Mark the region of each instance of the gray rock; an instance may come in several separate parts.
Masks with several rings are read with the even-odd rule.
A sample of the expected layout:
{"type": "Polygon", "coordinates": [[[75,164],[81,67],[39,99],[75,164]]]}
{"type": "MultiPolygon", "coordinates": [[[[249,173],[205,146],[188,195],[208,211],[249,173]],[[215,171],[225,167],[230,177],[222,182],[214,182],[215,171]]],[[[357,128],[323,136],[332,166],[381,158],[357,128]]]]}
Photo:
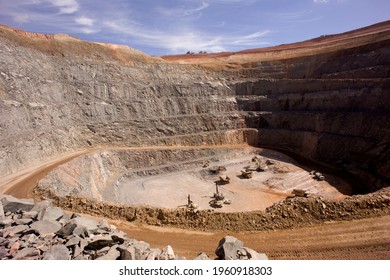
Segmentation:
{"type": "Polygon", "coordinates": [[[85,238],[89,236],[87,228],[83,226],[76,226],[73,231],[73,235],[76,236],[80,236],[81,238],[85,238]]]}
{"type": "Polygon", "coordinates": [[[124,243],[127,238],[127,234],[124,232],[121,231],[117,231],[111,234],[112,238],[115,242],[120,244],[124,243]]]}
{"type": "Polygon", "coordinates": [[[110,225],[109,224],[107,220],[105,219],[102,220],[102,221],[98,223],[99,230],[100,229],[101,229],[105,231],[111,231],[110,225]]]}
{"type": "Polygon", "coordinates": [[[14,222],[18,225],[26,225],[32,223],[32,219],[19,219],[14,222]]]}
{"type": "Polygon", "coordinates": [[[39,256],[40,252],[38,249],[34,248],[25,248],[23,249],[18,251],[14,257],[13,258],[14,260],[18,260],[34,258],[34,257],[39,256]]]}
{"type": "Polygon", "coordinates": [[[206,253],[202,252],[193,260],[211,260],[206,253]]]}
{"type": "Polygon", "coordinates": [[[173,249],[169,244],[168,246],[164,247],[161,254],[160,253],[159,259],[162,260],[173,260],[175,259],[175,255],[173,249]]]}
{"type": "Polygon", "coordinates": [[[226,236],[222,239],[221,239],[215,253],[221,261],[222,260],[236,260],[238,257],[236,252],[243,248],[243,242],[234,237],[230,236],[226,236]]]}
{"type": "Polygon", "coordinates": [[[43,258],[45,260],[69,260],[70,258],[70,253],[66,246],[62,244],[58,244],[56,245],[55,245],[46,252],[44,253],[43,258]]]}
{"type": "Polygon", "coordinates": [[[99,250],[107,246],[111,247],[114,243],[114,242],[111,237],[112,236],[96,236],[92,238],[91,239],[88,243],[88,244],[87,248],[90,249],[95,250],[99,250]]]}
{"type": "Polygon", "coordinates": [[[3,218],[5,218],[5,215],[2,202],[0,199],[0,220],[3,218]]]}
{"type": "Polygon", "coordinates": [[[84,217],[77,217],[70,220],[70,221],[75,223],[77,226],[81,226],[85,227],[88,231],[93,233],[97,231],[99,223],[97,221],[84,217]]]}
{"type": "Polygon", "coordinates": [[[119,253],[120,251],[120,259],[123,260],[133,260],[137,259],[134,257],[136,256],[135,249],[133,246],[129,246],[127,247],[123,245],[120,245],[118,248],[119,253]]]}
{"type": "Polygon", "coordinates": [[[47,235],[53,234],[57,232],[61,229],[61,224],[58,222],[53,221],[49,221],[45,220],[46,221],[38,221],[31,224],[30,227],[33,230],[41,236],[43,236],[43,237],[47,235]]]}
{"type": "Polygon", "coordinates": [[[105,255],[98,258],[96,259],[99,260],[116,260],[120,257],[121,253],[117,250],[118,246],[119,245],[113,245],[105,255]]]}
{"type": "Polygon", "coordinates": [[[6,217],[1,219],[0,220],[0,225],[3,226],[10,226],[13,222],[14,224],[14,220],[10,217],[6,217]]]}
{"type": "Polygon", "coordinates": [[[246,251],[246,255],[249,260],[268,260],[268,259],[267,255],[263,253],[259,253],[252,249],[246,247],[242,247],[244,248],[242,249],[246,251]]]}
{"type": "Polygon", "coordinates": [[[68,242],[64,245],[68,247],[72,246],[77,245],[80,243],[81,239],[80,237],[76,236],[74,237],[73,237],[67,241],[68,242]]]}
{"type": "Polygon", "coordinates": [[[22,214],[22,218],[25,219],[31,219],[36,220],[38,213],[37,211],[27,211],[29,212],[25,212],[22,214]]]}
{"type": "Polygon", "coordinates": [[[161,254],[162,253],[160,249],[156,248],[152,249],[150,249],[150,251],[148,255],[147,256],[146,260],[158,260],[161,254]]]}
{"type": "Polygon", "coordinates": [[[34,201],[31,199],[19,199],[9,195],[1,195],[0,198],[1,201],[3,206],[3,212],[7,212],[16,213],[22,211],[30,211],[34,206],[34,201]]]}
{"type": "Polygon", "coordinates": [[[0,259],[2,259],[8,255],[8,251],[5,247],[1,246],[0,249],[0,259]]]}
{"type": "Polygon", "coordinates": [[[73,257],[74,259],[78,257],[83,251],[83,250],[79,245],[75,245],[73,251],[73,257]]]}
{"type": "Polygon", "coordinates": [[[64,215],[64,213],[62,209],[58,207],[51,207],[49,206],[39,211],[38,216],[38,220],[44,220],[55,221],[59,221],[64,215]]]}
{"type": "Polygon", "coordinates": [[[14,227],[9,227],[5,229],[4,228],[3,236],[6,237],[12,237],[19,233],[24,231],[29,228],[27,225],[18,225],[14,227]]]}
{"type": "Polygon", "coordinates": [[[57,230],[57,235],[61,236],[62,237],[70,236],[75,231],[73,230],[77,227],[76,223],[70,222],[61,227],[61,228],[58,232],[57,230]]]}
{"type": "Polygon", "coordinates": [[[143,241],[137,241],[133,243],[133,246],[135,250],[135,259],[138,260],[144,260],[147,256],[150,250],[150,245],[147,243],[143,241]]]}
{"type": "Polygon", "coordinates": [[[38,213],[39,212],[48,207],[52,205],[51,201],[47,200],[43,200],[43,201],[36,202],[34,206],[31,210],[38,213]]]}

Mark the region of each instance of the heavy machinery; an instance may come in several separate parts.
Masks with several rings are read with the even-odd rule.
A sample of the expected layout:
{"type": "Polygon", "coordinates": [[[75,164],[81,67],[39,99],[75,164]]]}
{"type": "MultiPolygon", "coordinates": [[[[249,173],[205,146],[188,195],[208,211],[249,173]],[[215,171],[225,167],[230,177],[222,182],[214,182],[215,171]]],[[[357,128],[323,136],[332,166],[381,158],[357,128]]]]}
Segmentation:
{"type": "Polygon", "coordinates": [[[310,173],[313,177],[315,179],[319,181],[324,181],[325,179],[324,175],[321,173],[317,171],[313,171],[315,170],[311,171],[310,173]]]}
{"type": "Polygon", "coordinates": [[[253,172],[249,170],[241,170],[241,173],[242,177],[247,179],[252,178],[253,172]]]}
{"type": "Polygon", "coordinates": [[[222,175],[218,178],[220,179],[219,182],[219,183],[223,185],[225,184],[229,184],[230,182],[230,177],[229,177],[226,175],[222,175]]]}
{"type": "Polygon", "coordinates": [[[226,171],[226,167],[224,166],[216,166],[218,167],[211,168],[210,171],[211,174],[218,174],[222,171],[226,171]]]}
{"type": "Polygon", "coordinates": [[[213,195],[212,199],[209,203],[211,207],[216,208],[222,208],[223,206],[223,204],[231,204],[231,200],[225,199],[224,195],[223,194],[219,192],[218,185],[217,183],[216,185],[216,191],[213,195]]]}
{"type": "Polygon", "coordinates": [[[194,203],[191,199],[190,194],[188,194],[188,201],[186,206],[187,210],[188,213],[193,214],[197,214],[198,212],[198,205],[194,203]]]}
{"type": "Polygon", "coordinates": [[[292,192],[293,195],[299,197],[307,197],[308,195],[308,194],[305,190],[299,189],[293,189],[292,192]]]}

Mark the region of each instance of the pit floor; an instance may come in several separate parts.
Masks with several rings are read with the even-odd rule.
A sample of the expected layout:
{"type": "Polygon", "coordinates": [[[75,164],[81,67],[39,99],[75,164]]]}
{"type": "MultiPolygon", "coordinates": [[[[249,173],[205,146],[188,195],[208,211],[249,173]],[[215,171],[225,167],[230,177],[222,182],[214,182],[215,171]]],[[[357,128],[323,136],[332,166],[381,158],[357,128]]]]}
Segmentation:
{"type": "Polygon", "coordinates": [[[208,167],[200,166],[192,169],[155,176],[148,176],[119,182],[116,188],[116,202],[133,206],[151,206],[161,208],[186,207],[188,194],[200,210],[207,209],[213,209],[220,212],[235,212],[263,210],[275,203],[285,199],[295,189],[303,189],[310,195],[317,195],[329,199],[342,199],[353,193],[352,189],[348,183],[329,174],[325,174],[325,181],[315,180],[310,173],[311,169],[299,166],[294,160],[283,154],[273,151],[266,150],[260,157],[262,161],[271,160],[273,164],[268,165],[268,170],[261,172],[253,171],[253,177],[248,179],[241,177],[241,170],[248,167],[255,169],[256,165],[252,160],[253,155],[248,155],[232,159],[221,159],[216,162],[210,162],[208,167]],[[225,199],[230,200],[232,204],[224,204],[222,208],[212,208],[209,204],[218,184],[218,191],[224,195],[225,199]],[[218,183],[220,175],[226,175],[230,177],[230,183],[222,185],[218,183]],[[213,175],[209,170],[218,166],[224,166],[227,170],[213,175]]]}

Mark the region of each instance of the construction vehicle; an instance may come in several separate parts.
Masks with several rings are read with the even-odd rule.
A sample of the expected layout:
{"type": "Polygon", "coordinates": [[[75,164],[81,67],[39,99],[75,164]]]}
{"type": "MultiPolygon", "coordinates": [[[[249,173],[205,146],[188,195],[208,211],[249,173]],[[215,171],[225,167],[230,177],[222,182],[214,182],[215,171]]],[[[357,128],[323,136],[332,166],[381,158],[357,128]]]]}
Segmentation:
{"type": "Polygon", "coordinates": [[[242,177],[247,179],[252,178],[252,176],[253,172],[249,170],[241,170],[241,175],[242,177]]]}
{"type": "Polygon", "coordinates": [[[224,195],[223,194],[219,192],[218,185],[217,183],[216,185],[216,191],[213,195],[212,199],[209,203],[211,207],[216,208],[222,208],[223,206],[223,204],[231,204],[231,200],[225,199],[224,195]]]}
{"type": "Polygon", "coordinates": [[[292,192],[292,194],[298,197],[307,197],[308,195],[308,194],[305,190],[299,189],[293,189],[292,192]]]}
{"type": "Polygon", "coordinates": [[[313,178],[319,181],[324,181],[325,179],[324,175],[321,173],[317,171],[314,171],[314,170],[309,173],[314,176],[313,177],[313,178]]]}
{"type": "Polygon", "coordinates": [[[193,214],[197,214],[198,212],[198,205],[193,202],[190,197],[190,194],[188,194],[188,201],[186,206],[187,210],[188,213],[193,214]]]}
{"type": "Polygon", "coordinates": [[[222,171],[226,171],[226,167],[222,166],[218,166],[210,169],[210,173],[214,174],[218,174],[222,171]]]}
{"type": "Polygon", "coordinates": [[[256,171],[261,172],[266,171],[268,169],[268,165],[264,162],[263,162],[259,159],[257,159],[256,162],[256,171]]]}
{"type": "Polygon", "coordinates": [[[226,175],[222,175],[218,178],[220,179],[219,182],[219,183],[223,185],[225,184],[229,184],[230,182],[230,177],[229,177],[226,175]]]}

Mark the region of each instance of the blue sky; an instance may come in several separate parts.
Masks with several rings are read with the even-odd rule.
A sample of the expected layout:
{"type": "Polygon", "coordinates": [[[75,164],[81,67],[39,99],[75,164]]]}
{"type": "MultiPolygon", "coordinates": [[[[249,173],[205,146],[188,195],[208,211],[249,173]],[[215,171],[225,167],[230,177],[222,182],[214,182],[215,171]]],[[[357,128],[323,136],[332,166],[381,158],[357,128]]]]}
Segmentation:
{"type": "Polygon", "coordinates": [[[0,0],[0,23],[29,31],[43,33],[66,33],[84,40],[125,45],[135,48],[151,55],[178,54],[190,51],[196,52],[203,51],[211,52],[234,51],[296,42],[324,35],[344,32],[390,19],[390,0],[180,0],[70,0],[0,0]]]}

